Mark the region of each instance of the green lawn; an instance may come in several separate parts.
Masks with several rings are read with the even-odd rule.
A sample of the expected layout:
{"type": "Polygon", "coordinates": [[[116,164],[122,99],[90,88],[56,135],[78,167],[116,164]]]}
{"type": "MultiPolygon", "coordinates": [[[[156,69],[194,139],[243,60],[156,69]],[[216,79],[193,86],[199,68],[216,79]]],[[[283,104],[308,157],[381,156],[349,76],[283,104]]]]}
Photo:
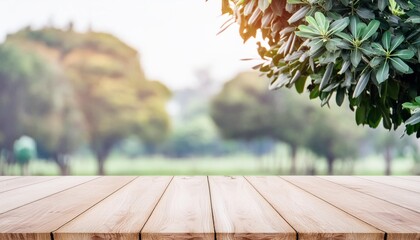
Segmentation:
{"type": "MultiPolygon", "coordinates": [[[[282,151],[278,151],[277,156],[269,155],[259,158],[247,155],[243,155],[229,156],[217,158],[211,157],[206,157],[182,159],[170,159],[159,157],[146,157],[131,159],[116,156],[112,156],[106,163],[105,169],[108,175],[275,175],[280,174],[284,175],[289,173],[290,163],[286,153],[282,151]]],[[[381,156],[371,156],[366,158],[350,161],[336,161],[335,168],[335,174],[348,175],[352,174],[363,175],[382,175],[384,171],[384,162],[381,156]]],[[[300,152],[298,156],[298,174],[306,174],[306,170],[308,166],[315,166],[317,174],[326,174],[326,166],[325,161],[305,152],[300,152]]],[[[73,159],[71,163],[71,173],[74,175],[96,175],[96,163],[92,158],[88,157],[81,158],[79,157],[73,159]]],[[[32,175],[59,175],[59,170],[55,163],[42,160],[31,161],[29,168],[32,175]]],[[[412,159],[395,159],[393,163],[393,174],[400,175],[411,175],[414,163],[412,159]]],[[[10,166],[5,172],[10,175],[19,175],[19,168],[16,166],[10,166]]]]}

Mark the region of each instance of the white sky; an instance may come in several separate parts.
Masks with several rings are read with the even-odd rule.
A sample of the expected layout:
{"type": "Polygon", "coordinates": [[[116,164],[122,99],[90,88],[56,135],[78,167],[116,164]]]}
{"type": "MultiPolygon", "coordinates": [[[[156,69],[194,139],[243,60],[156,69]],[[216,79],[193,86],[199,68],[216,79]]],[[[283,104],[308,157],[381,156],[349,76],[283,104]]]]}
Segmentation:
{"type": "Polygon", "coordinates": [[[238,33],[236,23],[217,37],[216,35],[227,16],[221,16],[221,0],[171,0],[74,0],[70,1],[58,0],[0,0],[0,42],[4,41],[6,34],[15,32],[21,28],[30,25],[34,28],[40,28],[51,22],[56,27],[66,27],[69,21],[73,21],[77,31],[85,31],[90,24],[94,30],[112,33],[139,51],[143,68],[149,78],[162,81],[170,87],[176,89],[192,86],[196,83],[196,77],[194,72],[198,69],[207,68],[214,79],[218,81],[227,81],[240,71],[248,70],[259,61],[241,61],[240,58],[258,58],[255,42],[251,41],[244,45],[238,33]]]}

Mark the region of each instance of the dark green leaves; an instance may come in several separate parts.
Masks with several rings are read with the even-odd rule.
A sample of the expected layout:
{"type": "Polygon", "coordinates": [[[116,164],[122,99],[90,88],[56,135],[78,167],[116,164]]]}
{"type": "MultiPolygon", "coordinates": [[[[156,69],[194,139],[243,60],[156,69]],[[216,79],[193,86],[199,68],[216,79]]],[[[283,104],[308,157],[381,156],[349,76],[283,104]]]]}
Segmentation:
{"type": "Polygon", "coordinates": [[[391,65],[398,71],[402,73],[406,73],[406,74],[411,72],[412,71],[408,65],[403,61],[399,58],[395,57],[396,58],[391,58],[391,65]]]}
{"type": "Polygon", "coordinates": [[[378,30],[380,23],[380,22],[376,20],[372,20],[367,27],[362,30],[362,34],[361,39],[362,42],[367,40],[368,39],[378,30]]]}
{"type": "Polygon", "coordinates": [[[385,50],[389,50],[390,49],[391,41],[391,35],[390,31],[387,31],[383,34],[382,39],[382,46],[383,46],[385,50]]]}
{"type": "Polygon", "coordinates": [[[328,83],[331,77],[334,66],[334,64],[333,63],[329,63],[326,68],[326,70],[322,78],[320,85],[320,89],[323,90],[324,88],[328,83]]]}
{"type": "Polygon", "coordinates": [[[353,94],[353,98],[357,98],[363,92],[366,87],[366,86],[369,81],[371,72],[369,71],[364,73],[360,76],[360,77],[358,81],[353,94]]]}
{"type": "Polygon", "coordinates": [[[389,75],[389,65],[388,61],[383,61],[379,68],[378,69],[376,73],[376,78],[379,84],[380,83],[381,83],[388,79],[389,75]]]}
{"type": "Polygon", "coordinates": [[[415,52],[411,50],[405,49],[403,50],[398,51],[393,54],[392,55],[392,56],[401,58],[402,59],[408,60],[414,57],[415,52]]]}
{"type": "MultiPolygon", "coordinates": [[[[231,0],[230,6],[237,5],[233,15],[240,24],[240,32],[245,40],[250,35],[256,35],[256,31],[260,31],[268,46],[265,51],[259,52],[265,64],[260,65],[259,70],[273,81],[271,88],[276,89],[283,86],[291,87],[295,85],[296,91],[301,92],[306,88],[310,93],[310,98],[319,98],[322,105],[327,104],[333,95],[340,106],[346,97],[349,99],[350,108],[356,111],[358,123],[368,124],[375,128],[381,121],[387,129],[396,127],[411,117],[409,109],[402,109],[401,103],[408,102],[420,94],[420,27],[420,0],[360,0],[356,1],[342,0],[338,1],[330,0],[277,0],[270,5],[270,0],[231,0]]],[[[420,123],[415,126],[410,125],[408,133],[416,132],[420,137],[420,123]]],[[[418,110],[411,110],[412,115],[418,110]]]]}

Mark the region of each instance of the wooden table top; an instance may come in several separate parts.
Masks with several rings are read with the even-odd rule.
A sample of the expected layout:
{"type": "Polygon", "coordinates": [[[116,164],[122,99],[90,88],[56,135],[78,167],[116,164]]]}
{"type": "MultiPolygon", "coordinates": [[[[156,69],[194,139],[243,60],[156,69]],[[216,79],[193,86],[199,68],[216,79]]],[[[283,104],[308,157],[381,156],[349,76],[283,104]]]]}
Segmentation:
{"type": "Polygon", "coordinates": [[[0,177],[0,239],[62,240],[67,239],[120,239],[124,240],[147,239],[288,239],[420,239],[420,177],[368,177],[326,176],[313,177],[299,176],[245,176],[197,176],[193,177],[171,176],[136,177],[130,176],[80,176],[78,177],[0,177]]]}

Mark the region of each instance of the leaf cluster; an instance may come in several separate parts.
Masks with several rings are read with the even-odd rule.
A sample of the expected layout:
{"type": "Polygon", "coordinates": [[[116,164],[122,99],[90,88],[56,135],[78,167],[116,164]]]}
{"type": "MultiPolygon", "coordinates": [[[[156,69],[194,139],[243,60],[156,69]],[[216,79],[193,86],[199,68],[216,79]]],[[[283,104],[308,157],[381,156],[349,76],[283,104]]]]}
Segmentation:
{"type": "Polygon", "coordinates": [[[416,97],[420,95],[420,15],[420,0],[338,0],[225,0],[223,12],[231,15],[233,20],[240,24],[240,34],[245,41],[260,31],[265,42],[258,45],[258,50],[263,62],[255,67],[271,80],[270,89],[277,89],[283,87],[294,87],[300,94],[306,88],[310,93],[310,99],[319,98],[322,105],[327,105],[333,96],[340,107],[347,97],[350,109],[354,110],[356,123],[376,128],[381,121],[386,129],[395,129],[405,121],[407,134],[417,133],[420,137],[420,122],[412,121],[412,116],[418,113],[403,107],[403,103],[409,102],[414,103],[416,97]]]}

